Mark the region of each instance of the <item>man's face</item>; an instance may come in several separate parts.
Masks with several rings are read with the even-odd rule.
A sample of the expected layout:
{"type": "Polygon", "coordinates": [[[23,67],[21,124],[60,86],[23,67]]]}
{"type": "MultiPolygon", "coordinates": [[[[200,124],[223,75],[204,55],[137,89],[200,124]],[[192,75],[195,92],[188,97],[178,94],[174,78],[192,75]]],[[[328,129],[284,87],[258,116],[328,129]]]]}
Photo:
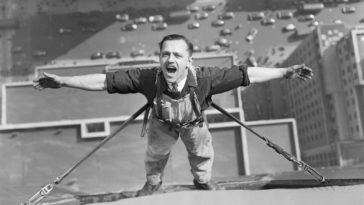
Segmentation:
{"type": "Polygon", "coordinates": [[[187,76],[188,72],[188,66],[191,66],[192,58],[189,53],[187,43],[183,40],[168,40],[163,43],[160,54],[159,59],[160,57],[160,62],[163,74],[165,78],[168,83],[172,83],[179,82],[187,76]]]}

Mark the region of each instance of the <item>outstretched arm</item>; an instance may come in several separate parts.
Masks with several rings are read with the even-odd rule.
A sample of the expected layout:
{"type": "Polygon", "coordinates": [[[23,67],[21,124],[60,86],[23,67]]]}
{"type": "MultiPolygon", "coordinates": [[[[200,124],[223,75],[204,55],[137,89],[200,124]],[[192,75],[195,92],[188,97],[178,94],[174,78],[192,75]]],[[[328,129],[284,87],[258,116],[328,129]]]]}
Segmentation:
{"type": "Polygon", "coordinates": [[[43,75],[33,80],[33,87],[38,90],[42,90],[45,88],[55,88],[68,87],[86,90],[93,91],[97,91],[106,90],[106,75],[104,74],[93,74],[77,76],[60,76],[52,74],[47,73],[43,73],[43,75]]]}
{"type": "Polygon", "coordinates": [[[312,69],[308,67],[303,64],[304,65],[295,65],[285,68],[276,68],[254,67],[248,67],[247,71],[251,83],[256,83],[263,82],[284,77],[285,78],[289,79],[298,78],[302,80],[307,80],[312,78],[313,74],[312,69]]]}

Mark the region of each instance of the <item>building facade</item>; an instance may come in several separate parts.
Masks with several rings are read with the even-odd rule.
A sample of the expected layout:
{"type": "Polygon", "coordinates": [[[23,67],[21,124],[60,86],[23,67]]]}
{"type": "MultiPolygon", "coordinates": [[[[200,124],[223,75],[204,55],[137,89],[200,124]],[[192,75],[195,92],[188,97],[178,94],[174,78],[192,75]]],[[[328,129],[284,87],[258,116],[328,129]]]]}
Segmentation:
{"type": "Polygon", "coordinates": [[[345,121],[341,122],[344,124],[346,133],[340,138],[339,146],[341,153],[341,161],[343,165],[362,164],[364,161],[364,135],[363,131],[364,127],[364,79],[363,75],[364,63],[364,27],[358,27],[353,29],[343,38],[337,43],[336,50],[337,58],[340,69],[340,79],[342,83],[342,89],[344,102],[343,103],[345,121]]]}
{"type": "Polygon", "coordinates": [[[362,49],[362,31],[357,29],[349,31],[343,24],[336,25],[322,25],[318,27],[308,36],[304,40],[283,64],[288,65],[304,63],[313,69],[315,74],[314,78],[308,82],[293,81],[287,82],[288,99],[291,116],[297,120],[298,130],[303,159],[315,167],[340,166],[347,166],[362,163],[363,153],[362,142],[363,136],[362,111],[360,108],[364,106],[361,102],[363,101],[361,87],[362,55],[360,55],[360,49],[362,49]]]}

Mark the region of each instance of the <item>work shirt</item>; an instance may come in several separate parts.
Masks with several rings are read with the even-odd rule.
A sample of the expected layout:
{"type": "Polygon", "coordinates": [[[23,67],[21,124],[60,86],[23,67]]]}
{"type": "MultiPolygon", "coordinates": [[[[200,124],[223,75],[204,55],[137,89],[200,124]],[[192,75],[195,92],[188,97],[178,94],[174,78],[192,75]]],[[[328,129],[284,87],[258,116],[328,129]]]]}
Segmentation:
{"type": "MultiPolygon", "coordinates": [[[[161,91],[171,97],[177,99],[182,97],[189,93],[189,86],[195,87],[195,91],[202,111],[207,109],[211,101],[211,95],[222,93],[241,86],[248,86],[250,83],[247,73],[247,65],[240,65],[238,66],[233,66],[230,68],[208,67],[195,67],[197,83],[193,73],[189,71],[185,85],[181,93],[173,93],[169,91],[167,83],[163,77],[161,72],[161,91]]],[[[148,68],[137,68],[126,70],[121,70],[114,72],[110,72],[106,74],[107,91],[110,93],[118,93],[122,94],[135,93],[141,93],[147,98],[148,102],[153,102],[157,92],[156,83],[157,72],[161,69],[158,67],[148,68]]]]}

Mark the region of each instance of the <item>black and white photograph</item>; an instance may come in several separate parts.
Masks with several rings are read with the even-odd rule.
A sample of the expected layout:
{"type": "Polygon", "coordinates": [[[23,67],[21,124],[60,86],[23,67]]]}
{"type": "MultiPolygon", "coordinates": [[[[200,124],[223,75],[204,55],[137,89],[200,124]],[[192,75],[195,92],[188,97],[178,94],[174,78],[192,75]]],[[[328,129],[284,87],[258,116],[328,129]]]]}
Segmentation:
{"type": "Polygon", "coordinates": [[[322,205],[364,205],[364,0],[0,0],[0,205],[226,205],[322,205]]]}

